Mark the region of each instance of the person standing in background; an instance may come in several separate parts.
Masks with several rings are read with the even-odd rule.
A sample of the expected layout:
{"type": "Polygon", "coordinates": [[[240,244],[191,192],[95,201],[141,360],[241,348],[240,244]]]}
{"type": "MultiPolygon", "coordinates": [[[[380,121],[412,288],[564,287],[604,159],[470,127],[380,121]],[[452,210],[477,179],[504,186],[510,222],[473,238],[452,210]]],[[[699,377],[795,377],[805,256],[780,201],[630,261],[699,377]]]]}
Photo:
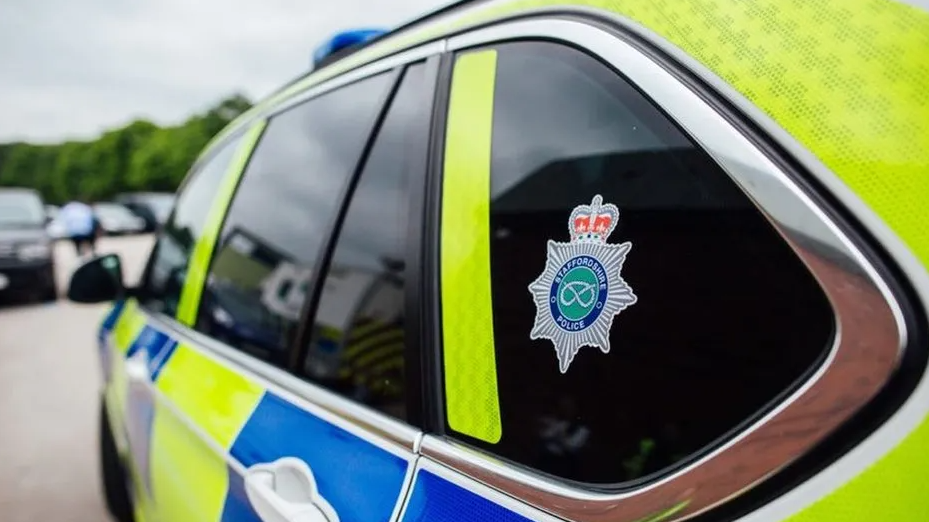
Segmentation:
{"type": "Polygon", "coordinates": [[[73,243],[78,257],[83,257],[85,250],[84,246],[89,247],[90,255],[95,253],[96,236],[98,225],[91,207],[79,198],[68,203],[60,210],[59,216],[66,230],[67,235],[73,243]]]}

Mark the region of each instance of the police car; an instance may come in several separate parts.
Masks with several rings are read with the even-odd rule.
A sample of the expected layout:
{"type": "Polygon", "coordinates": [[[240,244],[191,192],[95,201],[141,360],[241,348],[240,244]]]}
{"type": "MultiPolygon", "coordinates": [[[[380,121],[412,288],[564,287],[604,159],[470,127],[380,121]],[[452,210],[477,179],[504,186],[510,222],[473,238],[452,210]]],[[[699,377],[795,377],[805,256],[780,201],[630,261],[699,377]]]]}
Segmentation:
{"type": "Polygon", "coordinates": [[[219,133],[190,171],[138,285],[124,286],[118,256],[100,256],[77,269],[68,292],[74,302],[115,302],[99,332],[105,382],[101,398],[101,455],[107,504],[120,521],[576,521],[580,522],[929,520],[929,381],[926,376],[929,268],[929,15],[923,2],[866,0],[664,2],[576,0],[492,0],[458,3],[390,32],[350,31],[316,55],[324,64],[271,96],[219,133]]]}

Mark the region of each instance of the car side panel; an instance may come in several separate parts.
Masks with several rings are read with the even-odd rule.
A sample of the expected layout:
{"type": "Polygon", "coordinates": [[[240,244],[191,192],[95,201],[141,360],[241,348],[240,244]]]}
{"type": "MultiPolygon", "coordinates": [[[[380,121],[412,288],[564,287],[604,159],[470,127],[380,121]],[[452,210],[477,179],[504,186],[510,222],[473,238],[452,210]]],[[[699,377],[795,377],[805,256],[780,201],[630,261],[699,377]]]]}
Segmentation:
{"type": "Polygon", "coordinates": [[[150,392],[130,379],[126,367],[127,358],[140,352],[150,353],[158,348],[157,343],[166,340],[146,331],[145,321],[138,309],[138,303],[133,299],[117,302],[106,317],[100,331],[100,354],[104,376],[103,396],[118,450],[123,459],[130,484],[130,494],[133,499],[137,521],[152,520],[151,511],[153,507],[144,469],[147,464],[147,451],[152,415],[150,392]]]}
{"type": "Polygon", "coordinates": [[[492,520],[496,522],[525,522],[533,520],[493,502],[476,492],[454,483],[430,471],[418,470],[402,522],[446,522],[476,520],[492,520]]]}
{"type": "Polygon", "coordinates": [[[263,388],[212,361],[148,322],[146,313],[133,301],[115,307],[113,314],[120,314],[108,331],[109,320],[105,322],[102,337],[110,338],[111,377],[108,387],[108,404],[112,419],[118,419],[119,424],[113,424],[118,439],[125,439],[127,453],[124,458],[130,473],[131,487],[137,518],[154,521],[187,520],[192,522],[220,520],[229,482],[227,451],[263,393],[263,388]],[[131,357],[144,357],[148,362],[150,382],[130,380],[126,374],[126,360],[131,357]]]}
{"type": "Polygon", "coordinates": [[[105,340],[101,345],[102,349],[102,358],[107,379],[105,384],[104,395],[114,430],[121,432],[124,427],[124,408],[127,389],[125,369],[125,357],[132,343],[136,338],[144,326],[144,321],[137,313],[138,303],[134,300],[129,300],[116,306],[113,313],[119,315],[112,318],[112,329],[104,329],[101,334],[101,338],[105,340]]]}
{"type": "MultiPolygon", "coordinates": [[[[136,299],[131,299],[121,306],[119,319],[107,318],[113,325],[112,341],[104,350],[103,359],[111,368],[106,399],[116,433],[117,445],[127,465],[137,517],[147,520],[181,519],[194,521],[218,519],[209,512],[210,500],[207,492],[224,491],[226,473],[221,454],[205,452],[198,446],[203,438],[186,429],[183,417],[171,418],[177,415],[177,405],[171,402],[179,397],[170,395],[172,378],[168,378],[168,393],[158,388],[161,371],[178,348],[178,341],[147,324],[147,314],[141,310],[136,299]],[[184,463],[197,469],[195,473],[173,475],[171,457],[186,455],[184,463]],[[183,502],[183,494],[195,493],[199,500],[191,509],[200,511],[185,511],[190,505],[183,502]],[[181,493],[174,489],[177,477],[195,478],[193,485],[180,483],[181,493]],[[178,519],[171,510],[175,505],[184,515],[178,519]],[[171,476],[171,480],[157,480],[165,474],[171,476]],[[161,451],[170,456],[163,458],[161,451]],[[201,459],[192,458],[196,453],[201,459]],[[149,467],[153,461],[157,466],[149,467]]],[[[263,127],[262,121],[253,124],[237,147],[235,160],[227,167],[226,184],[234,187],[263,127]]],[[[225,190],[215,196],[211,205],[213,230],[220,225],[228,196],[225,190]]],[[[204,244],[210,238],[201,238],[197,245],[195,261],[203,257],[204,244]]],[[[214,379],[208,383],[221,386],[228,383],[214,379]]],[[[213,502],[220,509],[223,496],[213,502]]],[[[242,423],[248,414],[239,411],[242,423]]],[[[180,369],[171,373],[183,372],[185,367],[179,364],[180,369]]],[[[193,280],[201,274],[193,270],[193,280]]]]}
{"type": "MultiPolygon", "coordinates": [[[[560,520],[542,511],[534,509],[430,460],[424,458],[420,460],[414,477],[414,481],[400,522],[459,522],[485,520],[497,522],[554,522],[560,520]]],[[[671,502],[667,508],[648,515],[637,522],[660,522],[671,518],[686,506],[686,502],[675,503],[671,502]]]]}
{"type": "Polygon", "coordinates": [[[220,519],[229,483],[228,452],[237,435],[254,410],[264,391],[262,387],[225,366],[219,365],[186,342],[180,342],[155,382],[157,401],[152,436],[151,454],[153,465],[151,469],[152,491],[158,503],[159,520],[215,521],[220,519]]]}
{"type": "MultiPolygon", "coordinates": [[[[295,456],[310,464],[316,476],[320,493],[327,499],[343,521],[389,521],[395,509],[407,472],[411,464],[411,455],[406,458],[383,449],[362,438],[305,411],[273,392],[267,391],[232,447],[231,454],[234,459],[246,466],[273,461],[284,456],[295,456]]],[[[241,476],[234,474],[222,521],[257,520],[245,497],[241,476]]]]}
{"type": "Polygon", "coordinates": [[[320,492],[338,512],[342,521],[392,521],[415,457],[398,449],[387,449],[311,413],[295,401],[269,389],[259,379],[243,373],[199,347],[147,319],[146,313],[133,306],[124,309],[112,332],[121,324],[143,323],[122,357],[132,356],[142,351],[149,355],[152,384],[147,393],[128,393],[125,402],[125,422],[129,427],[135,497],[142,504],[145,520],[170,521],[259,521],[244,493],[243,474],[247,466],[291,455],[306,461],[315,473],[320,492]]]}
{"type": "Polygon", "coordinates": [[[113,347],[112,333],[121,316],[123,310],[126,305],[126,300],[121,300],[114,303],[112,307],[108,310],[98,332],[98,344],[101,369],[103,378],[104,390],[112,380],[113,369],[112,365],[113,361],[112,353],[113,347]]]}

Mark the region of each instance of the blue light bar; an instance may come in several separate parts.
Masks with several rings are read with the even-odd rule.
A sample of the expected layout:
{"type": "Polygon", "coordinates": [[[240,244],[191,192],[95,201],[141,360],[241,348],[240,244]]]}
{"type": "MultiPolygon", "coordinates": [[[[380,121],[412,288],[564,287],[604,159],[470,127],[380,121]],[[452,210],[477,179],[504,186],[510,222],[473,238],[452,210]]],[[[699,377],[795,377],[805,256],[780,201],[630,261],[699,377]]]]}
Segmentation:
{"type": "Polygon", "coordinates": [[[337,33],[328,40],[315,49],[313,56],[313,65],[315,68],[318,64],[329,56],[341,50],[354,45],[362,44],[388,32],[387,29],[357,29],[345,31],[337,33]]]}

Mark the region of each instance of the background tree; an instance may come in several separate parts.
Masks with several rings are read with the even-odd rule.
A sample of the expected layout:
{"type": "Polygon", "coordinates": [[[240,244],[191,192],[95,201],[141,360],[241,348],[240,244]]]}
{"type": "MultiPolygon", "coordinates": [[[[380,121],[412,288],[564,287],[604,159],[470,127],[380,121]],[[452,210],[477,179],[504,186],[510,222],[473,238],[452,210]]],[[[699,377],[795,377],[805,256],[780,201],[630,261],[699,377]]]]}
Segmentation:
{"type": "Polygon", "coordinates": [[[90,141],[73,141],[52,145],[41,145],[26,143],[0,143],[0,186],[32,187],[40,191],[48,203],[62,203],[81,196],[92,200],[104,200],[124,191],[174,191],[208,141],[234,119],[251,107],[251,103],[244,95],[234,94],[203,113],[193,116],[178,126],[160,127],[149,121],[139,120],[117,129],[108,131],[97,139],[90,141]]]}

